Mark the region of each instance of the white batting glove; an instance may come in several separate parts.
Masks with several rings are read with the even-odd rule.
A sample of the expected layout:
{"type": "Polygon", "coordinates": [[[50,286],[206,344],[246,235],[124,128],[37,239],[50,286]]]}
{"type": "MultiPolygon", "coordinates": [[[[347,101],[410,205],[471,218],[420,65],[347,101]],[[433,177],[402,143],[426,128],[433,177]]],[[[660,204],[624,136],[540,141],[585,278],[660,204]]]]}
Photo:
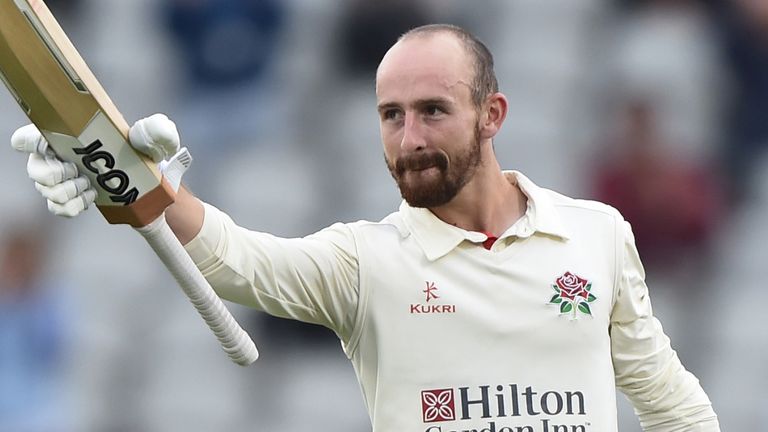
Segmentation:
{"type": "MultiPolygon", "coordinates": [[[[49,211],[57,216],[74,217],[86,210],[96,199],[97,193],[86,176],[80,175],[76,165],[59,159],[49,147],[47,142],[36,127],[31,124],[20,128],[12,135],[11,144],[14,149],[30,154],[27,165],[28,176],[35,182],[35,188],[46,198],[49,211]]],[[[164,115],[156,114],[138,121],[131,128],[129,134],[130,143],[137,150],[153,159],[174,188],[178,190],[182,174],[192,161],[186,149],[179,150],[179,137],[175,124],[164,115]],[[170,160],[165,160],[169,155],[173,155],[170,160]]]]}
{"type": "Polygon", "coordinates": [[[175,123],[163,114],[154,114],[138,121],[130,128],[129,137],[131,145],[138,151],[151,157],[154,162],[158,163],[158,168],[175,191],[179,189],[182,176],[192,162],[191,156],[186,148],[180,148],[180,138],[175,123]]]}
{"type": "Polygon", "coordinates": [[[135,149],[151,158],[155,163],[159,163],[176,154],[180,148],[180,138],[175,123],[163,114],[155,114],[146,118],[139,120],[130,128],[129,135],[129,139],[131,144],[135,149]]]}
{"type": "Polygon", "coordinates": [[[91,187],[89,179],[83,175],[79,175],[76,165],[60,160],[48,146],[47,142],[36,127],[30,124],[15,131],[11,138],[11,146],[18,151],[30,153],[27,165],[27,172],[29,176],[35,183],[35,188],[46,198],[49,211],[58,216],[72,217],[76,216],[89,207],[94,201],[97,195],[96,190],[91,187]]]}

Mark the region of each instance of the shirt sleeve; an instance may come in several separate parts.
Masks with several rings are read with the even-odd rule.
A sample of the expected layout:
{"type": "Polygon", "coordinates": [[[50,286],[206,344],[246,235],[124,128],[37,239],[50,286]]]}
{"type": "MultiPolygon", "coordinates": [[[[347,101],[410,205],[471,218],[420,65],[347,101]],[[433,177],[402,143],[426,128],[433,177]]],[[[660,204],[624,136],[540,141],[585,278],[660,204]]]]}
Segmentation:
{"type": "Polygon", "coordinates": [[[217,294],[224,299],[261,310],[275,316],[323,325],[335,331],[342,341],[347,341],[353,330],[359,294],[358,281],[358,263],[354,238],[350,226],[339,223],[307,237],[290,239],[248,230],[235,224],[230,217],[209,204],[205,204],[205,218],[201,232],[184,247],[217,294]]]}
{"type": "Polygon", "coordinates": [[[622,220],[618,229],[617,260],[617,285],[610,326],[611,343],[616,385],[629,399],[633,405],[644,431],[666,431],[707,432],[720,430],[717,417],[712,408],[710,401],[695,376],[684,368],[663,331],[661,324],[653,315],[644,271],[638,255],[630,225],[622,220]]]}

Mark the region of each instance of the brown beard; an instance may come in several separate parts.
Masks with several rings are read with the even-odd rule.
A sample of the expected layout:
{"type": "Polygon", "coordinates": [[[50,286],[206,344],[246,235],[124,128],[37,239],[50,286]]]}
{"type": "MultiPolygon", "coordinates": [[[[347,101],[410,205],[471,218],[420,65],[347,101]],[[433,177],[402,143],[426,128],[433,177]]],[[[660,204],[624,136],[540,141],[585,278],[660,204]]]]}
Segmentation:
{"type": "Polygon", "coordinates": [[[480,163],[480,134],[479,125],[476,125],[473,140],[465,152],[454,156],[450,166],[448,158],[444,153],[422,151],[396,160],[394,164],[384,156],[391,175],[397,184],[403,199],[412,207],[428,208],[441,206],[450,202],[473,177],[480,163]],[[440,172],[438,178],[415,183],[406,181],[406,172],[412,170],[421,170],[435,166],[440,172]]]}

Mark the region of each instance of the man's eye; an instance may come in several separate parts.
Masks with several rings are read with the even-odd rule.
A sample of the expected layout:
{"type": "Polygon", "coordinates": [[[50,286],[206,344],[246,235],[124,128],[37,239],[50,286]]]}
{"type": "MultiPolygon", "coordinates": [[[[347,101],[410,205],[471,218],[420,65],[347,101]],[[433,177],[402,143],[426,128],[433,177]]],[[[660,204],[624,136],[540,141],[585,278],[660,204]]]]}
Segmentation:
{"type": "Polygon", "coordinates": [[[434,116],[445,113],[443,109],[437,105],[430,105],[426,107],[425,111],[427,115],[432,116],[434,116]]]}
{"type": "Polygon", "coordinates": [[[383,112],[383,118],[386,120],[394,120],[398,118],[399,116],[399,111],[394,109],[390,109],[383,112]]]}

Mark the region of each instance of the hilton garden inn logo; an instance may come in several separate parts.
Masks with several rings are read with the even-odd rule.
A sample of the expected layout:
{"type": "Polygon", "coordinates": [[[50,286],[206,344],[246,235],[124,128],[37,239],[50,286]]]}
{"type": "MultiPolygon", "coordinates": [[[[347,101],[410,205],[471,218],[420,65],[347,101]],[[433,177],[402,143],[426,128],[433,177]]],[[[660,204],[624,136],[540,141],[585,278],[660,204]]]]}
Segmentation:
{"type": "Polygon", "coordinates": [[[529,386],[522,389],[516,384],[484,385],[473,387],[446,388],[421,391],[422,421],[427,424],[425,432],[587,432],[590,424],[586,419],[585,395],[580,391],[563,391],[551,390],[540,392],[529,386]],[[558,416],[558,421],[552,420],[553,416],[558,416]],[[445,422],[453,422],[450,427],[445,422]],[[570,420],[563,423],[562,418],[570,420]]]}

